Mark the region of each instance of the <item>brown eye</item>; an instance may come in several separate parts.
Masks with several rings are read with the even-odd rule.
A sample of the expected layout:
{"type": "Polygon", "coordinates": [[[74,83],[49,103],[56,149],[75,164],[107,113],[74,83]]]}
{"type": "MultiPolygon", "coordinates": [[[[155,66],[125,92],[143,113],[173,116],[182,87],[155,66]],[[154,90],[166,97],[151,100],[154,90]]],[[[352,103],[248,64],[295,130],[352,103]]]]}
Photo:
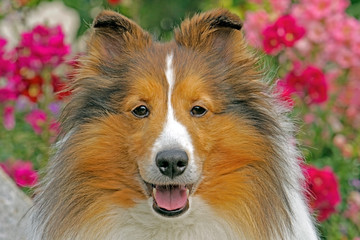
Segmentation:
{"type": "Polygon", "coordinates": [[[190,112],[192,116],[196,117],[200,117],[204,116],[207,112],[208,111],[204,108],[200,106],[194,106],[191,110],[190,112]]]}
{"type": "Polygon", "coordinates": [[[131,111],[133,115],[139,118],[144,118],[148,117],[149,113],[150,113],[149,109],[145,106],[143,105],[141,105],[137,107],[131,111]]]}

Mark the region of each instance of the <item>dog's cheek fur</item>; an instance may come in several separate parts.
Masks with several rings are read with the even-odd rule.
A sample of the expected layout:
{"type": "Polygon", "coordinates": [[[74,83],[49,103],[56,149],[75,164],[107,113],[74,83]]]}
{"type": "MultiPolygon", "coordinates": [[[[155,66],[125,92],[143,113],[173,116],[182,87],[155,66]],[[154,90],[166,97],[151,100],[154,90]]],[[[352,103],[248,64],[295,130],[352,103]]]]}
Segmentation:
{"type": "Polygon", "coordinates": [[[56,211],[57,218],[51,221],[44,232],[51,232],[51,238],[58,236],[63,236],[63,233],[72,232],[71,229],[79,229],[94,220],[98,221],[100,225],[106,226],[106,213],[117,207],[126,208],[131,208],[140,200],[146,199],[145,195],[138,177],[138,167],[135,159],[142,154],[142,148],[138,147],[144,143],[143,141],[137,142],[137,133],[129,125],[135,126],[133,119],[119,115],[108,115],[79,127],[78,132],[73,135],[68,141],[68,145],[66,150],[59,158],[66,162],[67,166],[63,171],[67,171],[66,176],[55,185],[53,183],[52,190],[48,189],[48,194],[57,195],[56,202],[49,202],[56,211]],[[130,149],[134,149],[134,145],[138,146],[136,153],[130,149]],[[63,218],[69,219],[66,222],[58,221],[63,218]]]}
{"type": "MultiPolygon", "coordinates": [[[[282,187],[276,178],[276,171],[273,167],[273,161],[269,156],[272,151],[271,146],[257,131],[254,127],[248,124],[246,120],[242,120],[229,116],[215,116],[211,124],[212,129],[211,140],[213,145],[207,156],[203,166],[203,179],[196,194],[200,195],[203,199],[217,211],[219,215],[231,223],[240,225],[245,234],[252,239],[271,238],[273,231],[280,233],[282,229],[270,229],[267,221],[279,223],[271,226],[284,226],[289,223],[282,221],[289,218],[288,213],[288,209],[285,208],[283,194],[279,191],[282,187]]],[[[240,229],[235,224],[233,229],[240,229]]]]}
{"type": "Polygon", "coordinates": [[[41,239],[61,239],[66,236],[70,238],[74,237],[66,234],[77,234],[77,230],[91,219],[98,219],[100,225],[107,223],[101,220],[101,215],[108,210],[110,205],[117,205],[125,207],[133,207],[135,199],[145,199],[141,187],[132,180],[136,177],[137,170],[135,162],[128,156],[125,121],[111,116],[98,119],[78,127],[59,148],[62,149],[54,157],[47,176],[44,180],[42,187],[42,191],[36,200],[36,204],[39,208],[37,218],[38,224],[42,224],[44,229],[37,229],[42,232],[41,239]]]}
{"type": "MultiPolygon", "coordinates": [[[[133,206],[135,200],[144,198],[141,187],[135,180],[138,174],[137,167],[134,157],[129,151],[129,138],[132,134],[126,126],[128,121],[121,116],[109,116],[89,124],[83,127],[78,137],[83,140],[73,150],[77,154],[77,159],[74,163],[75,176],[84,177],[88,179],[88,181],[81,183],[88,186],[94,190],[102,192],[101,197],[107,196],[110,201],[123,207],[129,207],[133,206]]],[[[107,201],[101,203],[109,203],[107,201]]]]}

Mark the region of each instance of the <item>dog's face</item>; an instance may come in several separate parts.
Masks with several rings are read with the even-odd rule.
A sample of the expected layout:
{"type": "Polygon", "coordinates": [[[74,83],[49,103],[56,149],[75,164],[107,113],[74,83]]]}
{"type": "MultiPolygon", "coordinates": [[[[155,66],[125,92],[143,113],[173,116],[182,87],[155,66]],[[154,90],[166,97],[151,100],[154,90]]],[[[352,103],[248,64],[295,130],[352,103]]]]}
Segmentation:
{"type": "Polygon", "coordinates": [[[78,133],[74,137],[82,143],[78,144],[76,168],[95,177],[87,183],[99,191],[106,189],[114,191],[109,197],[116,203],[126,206],[135,202],[139,199],[152,198],[154,211],[163,216],[178,216],[189,210],[189,196],[203,192],[206,196],[217,184],[219,189],[212,193],[217,195],[224,191],[218,183],[226,172],[233,172],[253,162],[263,162],[269,149],[266,140],[262,135],[270,122],[255,117],[262,114],[255,104],[267,105],[261,98],[263,86],[259,83],[249,83],[257,77],[253,61],[243,47],[242,36],[239,30],[241,26],[239,19],[230,13],[218,11],[183,23],[182,27],[175,32],[175,42],[165,44],[153,43],[146,32],[129,20],[117,14],[105,12],[95,20],[94,31],[89,43],[89,52],[80,71],[79,87],[72,103],[80,108],[70,119],[78,122],[78,133]]]}
{"type": "Polygon", "coordinates": [[[62,115],[63,143],[60,147],[59,166],[64,166],[60,172],[54,168],[54,174],[61,178],[63,191],[73,190],[67,212],[75,216],[79,211],[76,206],[80,205],[86,210],[80,220],[96,217],[116,207],[130,209],[145,200],[150,203],[149,210],[157,217],[177,218],[189,214],[192,210],[192,198],[199,197],[222,217],[232,219],[242,215],[243,226],[249,224],[266,215],[277,219],[275,212],[286,213],[283,207],[281,180],[276,171],[281,171],[275,138],[280,129],[273,115],[271,98],[265,84],[260,81],[261,75],[256,69],[256,58],[247,51],[240,29],[241,25],[239,18],[225,10],[216,10],[185,20],[175,32],[174,41],[167,43],[153,42],[148,34],[132,21],[118,14],[105,11],[96,18],[88,44],[88,52],[81,60],[80,68],[73,86],[73,96],[62,115]],[[255,209],[250,215],[248,209],[255,209]]]}

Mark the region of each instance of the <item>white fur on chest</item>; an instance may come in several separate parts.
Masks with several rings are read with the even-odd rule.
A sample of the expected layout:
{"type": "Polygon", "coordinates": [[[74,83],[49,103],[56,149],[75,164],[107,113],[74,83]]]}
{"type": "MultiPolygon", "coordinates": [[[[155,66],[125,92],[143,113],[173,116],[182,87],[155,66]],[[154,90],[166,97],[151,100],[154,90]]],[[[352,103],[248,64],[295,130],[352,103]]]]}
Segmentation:
{"type": "Polygon", "coordinates": [[[153,240],[158,239],[165,240],[169,239],[184,240],[192,239],[203,240],[234,239],[243,239],[236,235],[227,223],[216,215],[200,198],[194,197],[191,200],[191,211],[183,216],[175,218],[166,218],[159,216],[153,211],[149,205],[152,204],[152,199],[138,203],[134,208],[128,209],[116,209],[107,217],[108,223],[99,233],[97,227],[87,226],[82,230],[76,239],[86,239],[121,240],[126,239],[137,240],[144,239],[153,240]]]}

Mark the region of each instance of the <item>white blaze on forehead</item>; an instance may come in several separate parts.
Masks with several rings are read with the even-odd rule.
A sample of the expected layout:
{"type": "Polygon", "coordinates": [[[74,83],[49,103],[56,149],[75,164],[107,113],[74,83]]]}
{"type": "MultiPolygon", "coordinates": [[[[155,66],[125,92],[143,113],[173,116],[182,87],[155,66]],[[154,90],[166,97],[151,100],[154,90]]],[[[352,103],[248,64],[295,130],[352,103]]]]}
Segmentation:
{"type": "Polygon", "coordinates": [[[191,138],[185,126],[180,123],[175,117],[173,107],[171,103],[171,98],[174,86],[175,80],[174,72],[173,67],[173,54],[169,54],[166,58],[166,63],[165,74],[168,84],[167,114],[165,124],[163,130],[158,138],[155,142],[153,151],[158,151],[165,150],[173,148],[178,148],[186,151],[190,156],[190,162],[193,157],[193,147],[192,143],[191,138]]]}
{"type": "Polygon", "coordinates": [[[168,107],[170,106],[171,108],[171,96],[174,84],[175,79],[174,74],[172,63],[173,58],[173,54],[169,54],[171,55],[167,55],[166,60],[166,66],[165,75],[169,86],[168,91],[168,107]]]}

